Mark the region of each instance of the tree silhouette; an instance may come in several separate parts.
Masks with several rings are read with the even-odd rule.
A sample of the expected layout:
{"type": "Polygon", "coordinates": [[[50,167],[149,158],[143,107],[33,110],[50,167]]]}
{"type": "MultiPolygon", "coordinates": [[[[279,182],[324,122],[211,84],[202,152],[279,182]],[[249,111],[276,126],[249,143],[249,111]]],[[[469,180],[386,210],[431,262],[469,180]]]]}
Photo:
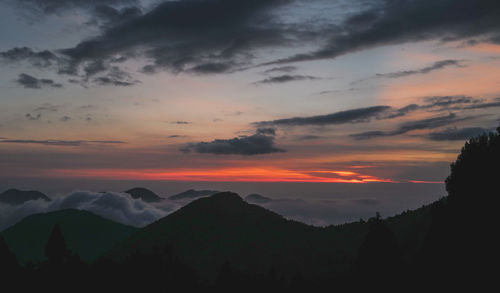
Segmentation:
{"type": "Polygon", "coordinates": [[[498,209],[497,198],[499,194],[498,182],[500,171],[500,126],[495,133],[485,133],[466,142],[456,160],[451,166],[451,172],[446,181],[446,188],[449,196],[434,204],[431,210],[432,223],[424,243],[420,257],[420,270],[427,272],[426,279],[441,283],[443,288],[453,286],[461,287],[467,282],[471,284],[483,284],[488,280],[492,280],[490,267],[496,264],[491,256],[496,255],[498,244],[496,232],[498,228],[497,213],[498,209]]]}
{"type": "Polygon", "coordinates": [[[59,224],[56,224],[53,229],[45,247],[44,251],[50,265],[57,266],[61,266],[66,262],[70,255],[67,249],[65,240],[61,230],[59,224]]]}
{"type": "Polygon", "coordinates": [[[468,210],[479,206],[484,209],[486,202],[492,202],[499,192],[498,188],[498,184],[500,164],[500,125],[495,133],[483,134],[473,138],[466,142],[463,148],[455,163],[451,164],[451,173],[446,180],[446,188],[449,194],[450,204],[457,205],[466,206],[468,210]]]}

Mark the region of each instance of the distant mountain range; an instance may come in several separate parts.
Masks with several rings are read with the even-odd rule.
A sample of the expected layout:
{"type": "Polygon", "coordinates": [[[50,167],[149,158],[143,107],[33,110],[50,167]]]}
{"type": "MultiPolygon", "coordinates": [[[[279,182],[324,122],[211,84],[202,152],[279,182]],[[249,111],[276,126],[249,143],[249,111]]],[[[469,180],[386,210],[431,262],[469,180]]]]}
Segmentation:
{"type": "MultiPolygon", "coordinates": [[[[39,261],[44,259],[43,249],[51,230],[56,223],[60,224],[69,249],[77,253],[86,261],[93,261],[104,255],[119,260],[139,252],[148,252],[160,247],[169,247],[174,256],[197,271],[202,278],[213,281],[223,263],[229,261],[238,271],[256,274],[265,274],[272,268],[282,275],[290,277],[299,271],[314,276],[327,276],[340,272],[347,272],[353,267],[360,246],[370,225],[363,221],[338,226],[316,227],[287,219],[258,205],[274,201],[259,194],[251,194],[242,199],[239,195],[229,192],[218,193],[211,190],[189,190],[168,198],[174,200],[191,199],[195,200],[175,212],[141,229],[119,224],[86,211],[66,210],[29,216],[1,233],[10,248],[23,263],[29,260],[39,261]]],[[[420,249],[430,224],[429,205],[419,209],[386,219],[385,223],[394,232],[399,244],[403,248],[403,257],[410,258],[420,249]]],[[[157,202],[163,199],[151,191],[144,188],[134,188],[126,192],[132,196],[150,202],[157,202]]],[[[37,192],[31,192],[35,196],[22,198],[45,198],[37,192]]]]}
{"type": "Polygon", "coordinates": [[[75,210],[62,210],[60,211],[38,214],[26,217],[18,223],[0,233],[4,238],[9,247],[21,262],[25,262],[29,260],[36,261],[40,261],[44,259],[44,247],[54,226],[59,223],[64,236],[69,250],[78,253],[83,260],[90,261],[94,261],[108,251],[117,243],[125,239],[138,230],[137,228],[117,223],[103,218],[87,211],[75,210]]]}
{"type": "Polygon", "coordinates": [[[266,203],[273,201],[272,199],[258,194],[250,194],[245,197],[245,201],[249,202],[250,203],[255,203],[259,204],[266,203]]]}
{"type": "Polygon", "coordinates": [[[163,200],[164,198],[161,197],[156,194],[152,191],[145,188],[137,187],[138,188],[133,188],[126,191],[124,192],[128,194],[133,198],[136,199],[141,199],[146,202],[158,202],[163,200]]]}
{"type": "MultiPolygon", "coordinates": [[[[299,222],[288,220],[277,214],[256,205],[247,203],[235,193],[225,192],[196,200],[175,212],[142,229],[115,247],[109,255],[117,260],[122,259],[136,252],[148,252],[157,247],[170,247],[173,254],[186,264],[196,269],[203,278],[213,279],[224,262],[229,261],[238,271],[252,273],[266,273],[272,268],[286,276],[294,276],[298,271],[317,276],[328,276],[336,272],[346,272],[350,270],[356,258],[358,249],[368,228],[367,222],[359,222],[338,226],[331,226],[326,228],[310,226],[299,222]]],[[[388,219],[387,224],[395,233],[408,255],[416,251],[422,243],[416,240],[423,239],[430,221],[429,209],[425,207],[418,210],[388,219]]]]}
{"type": "Polygon", "coordinates": [[[40,199],[46,201],[52,201],[49,197],[42,193],[38,191],[23,191],[15,189],[10,189],[0,194],[0,202],[3,203],[13,205],[19,205],[31,200],[36,200],[40,199]]]}
{"type": "Polygon", "coordinates": [[[168,198],[171,200],[175,200],[192,199],[214,195],[214,194],[219,193],[219,191],[209,190],[197,190],[191,189],[181,193],[173,195],[168,198]]]}

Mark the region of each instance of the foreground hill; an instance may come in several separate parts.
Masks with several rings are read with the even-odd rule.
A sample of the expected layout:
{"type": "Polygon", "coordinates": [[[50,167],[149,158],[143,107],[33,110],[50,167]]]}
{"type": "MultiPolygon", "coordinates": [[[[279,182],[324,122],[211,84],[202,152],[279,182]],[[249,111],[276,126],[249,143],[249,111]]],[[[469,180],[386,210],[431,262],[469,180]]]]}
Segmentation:
{"type": "Polygon", "coordinates": [[[36,200],[40,199],[46,201],[51,201],[51,199],[44,194],[38,191],[23,191],[15,189],[10,189],[0,194],[0,202],[3,203],[11,205],[19,205],[31,200],[36,200]]]}
{"type": "MultiPolygon", "coordinates": [[[[247,203],[235,193],[226,192],[196,200],[177,211],[154,223],[140,230],[115,248],[110,256],[119,260],[138,252],[158,251],[158,248],[169,247],[172,253],[183,262],[197,270],[203,278],[213,279],[226,260],[242,273],[265,274],[272,268],[281,275],[292,276],[299,272],[308,276],[322,276],[326,277],[338,272],[345,272],[350,270],[357,256],[357,251],[365,236],[368,226],[364,221],[340,226],[323,228],[310,226],[294,221],[288,220],[277,214],[258,206],[247,203]]],[[[407,250],[415,251],[414,238],[424,237],[420,235],[406,235],[408,230],[417,227],[421,234],[425,235],[427,227],[422,218],[429,217],[424,209],[389,219],[389,226],[399,233],[398,238],[405,246],[407,250]]]]}
{"type": "Polygon", "coordinates": [[[91,261],[95,260],[109,250],[117,243],[128,237],[138,229],[136,228],[117,223],[103,218],[87,211],[73,210],[64,210],[60,211],[38,214],[27,217],[15,225],[3,231],[0,235],[4,237],[6,243],[21,262],[25,262],[29,260],[40,261],[44,259],[44,247],[54,226],[60,224],[61,229],[67,243],[68,249],[79,254],[82,260],[91,261]]]}
{"type": "Polygon", "coordinates": [[[124,192],[128,194],[133,198],[136,199],[141,199],[146,202],[158,202],[162,200],[163,200],[163,198],[159,196],[152,191],[145,188],[141,188],[140,187],[136,188],[132,188],[124,192]]]}

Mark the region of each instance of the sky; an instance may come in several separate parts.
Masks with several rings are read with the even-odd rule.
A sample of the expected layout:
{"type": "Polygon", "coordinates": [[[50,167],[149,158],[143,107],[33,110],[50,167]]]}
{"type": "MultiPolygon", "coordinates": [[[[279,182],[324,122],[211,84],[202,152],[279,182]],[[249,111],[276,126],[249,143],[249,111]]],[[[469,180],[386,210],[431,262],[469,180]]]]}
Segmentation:
{"type": "MultiPolygon", "coordinates": [[[[412,190],[421,190],[411,185],[435,185],[433,195],[443,190],[442,184],[465,139],[497,128],[500,120],[500,2],[492,0],[176,0],[0,0],[0,187],[51,189],[61,181],[70,190],[78,188],[100,189],[103,182],[142,182],[146,187],[160,182],[176,184],[173,189],[188,185],[233,183],[234,190],[253,182],[256,190],[269,183],[358,183],[380,196],[385,192],[374,184],[397,184],[412,190]]],[[[322,193],[325,188],[306,185],[312,193],[322,193]]],[[[285,190],[294,194],[294,185],[282,184],[285,190]]]]}

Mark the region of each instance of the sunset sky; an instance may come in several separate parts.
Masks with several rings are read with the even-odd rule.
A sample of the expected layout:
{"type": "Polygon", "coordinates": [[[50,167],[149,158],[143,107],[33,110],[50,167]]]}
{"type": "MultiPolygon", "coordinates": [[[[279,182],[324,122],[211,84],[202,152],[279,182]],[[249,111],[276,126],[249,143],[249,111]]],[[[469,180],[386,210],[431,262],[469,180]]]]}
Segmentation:
{"type": "Polygon", "coordinates": [[[428,184],[443,183],[466,138],[497,128],[500,119],[500,2],[491,0],[180,0],[175,1],[145,0],[0,0],[0,176],[4,185],[24,179],[59,179],[217,182],[288,182],[428,184]]]}

